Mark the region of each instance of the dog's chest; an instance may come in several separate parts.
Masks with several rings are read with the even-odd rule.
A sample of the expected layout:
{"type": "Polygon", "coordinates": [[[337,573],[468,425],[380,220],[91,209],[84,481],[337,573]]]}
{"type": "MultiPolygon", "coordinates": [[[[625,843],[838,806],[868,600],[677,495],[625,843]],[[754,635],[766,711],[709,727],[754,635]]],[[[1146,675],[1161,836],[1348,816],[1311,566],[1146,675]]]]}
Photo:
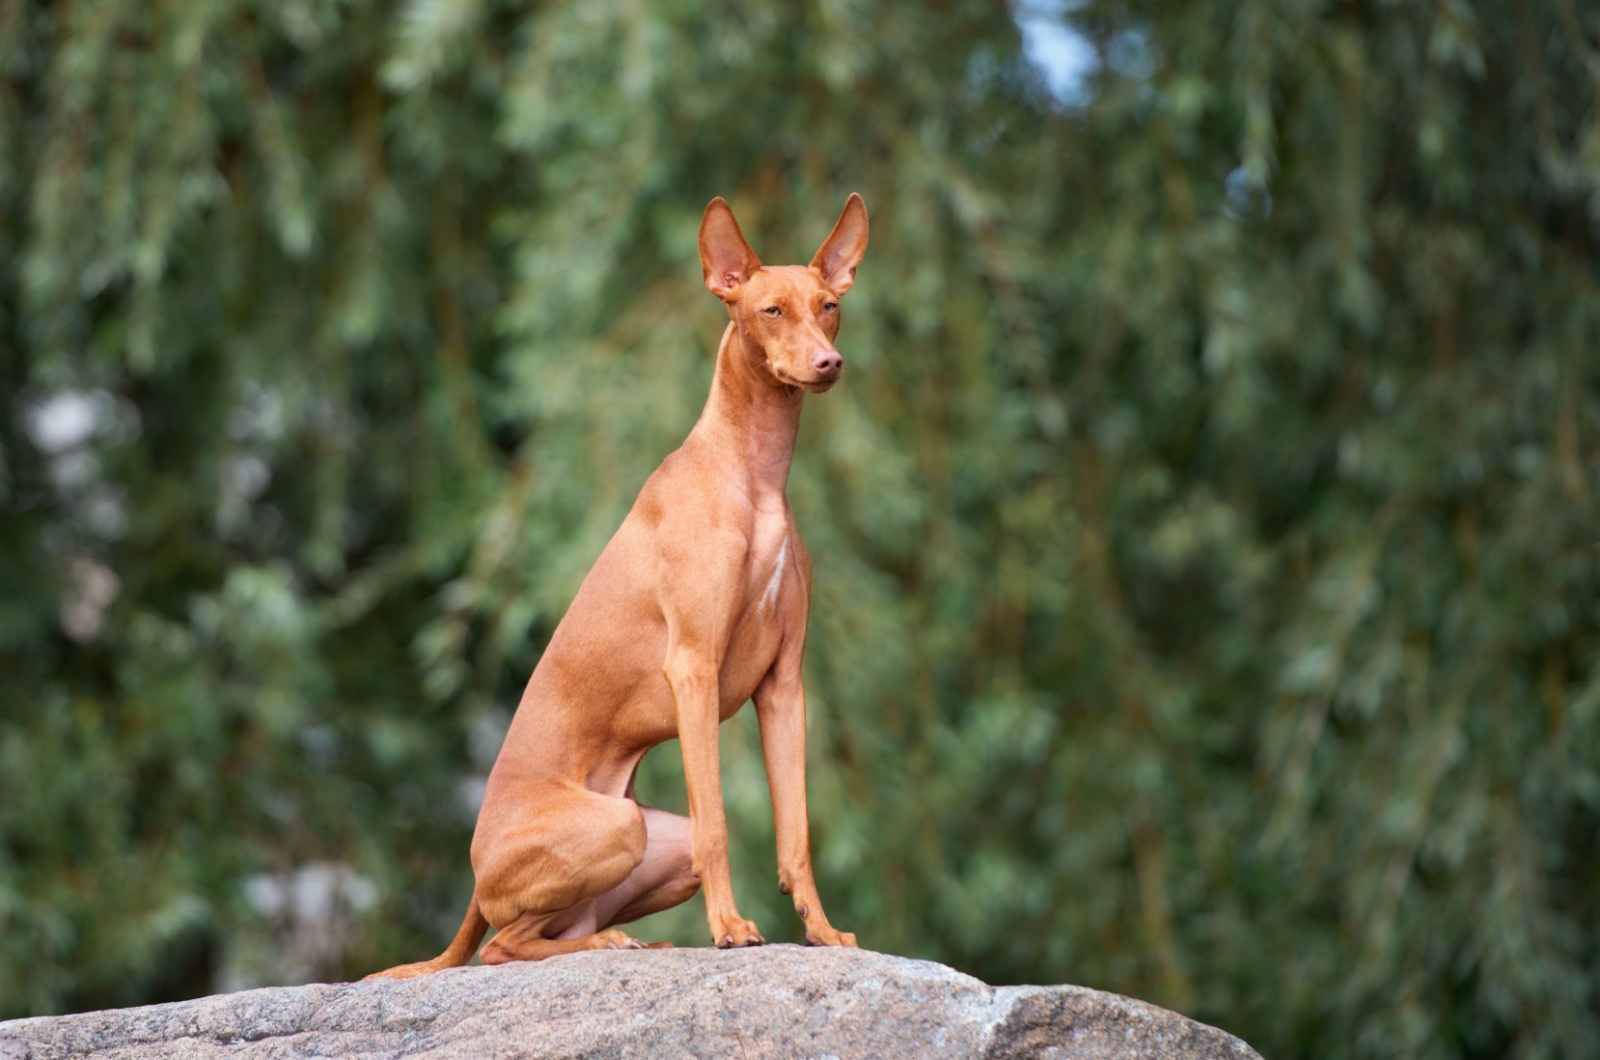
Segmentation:
{"type": "Polygon", "coordinates": [[[758,517],[752,534],[746,588],[747,615],[758,618],[773,616],[776,612],[781,595],[795,576],[796,565],[793,550],[791,527],[786,510],[781,509],[758,517]]]}
{"type": "Polygon", "coordinates": [[[774,525],[759,525],[752,537],[742,613],[735,627],[722,670],[722,683],[724,714],[730,713],[746,700],[769,671],[777,656],[782,640],[784,603],[798,583],[798,569],[787,515],[771,521],[774,525]]]}
{"type": "MultiPolygon", "coordinates": [[[[770,613],[775,608],[779,593],[783,586],[788,564],[789,537],[785,535],[780,542],[779,550],[771,565],[771,573],[762,586],[756,606],[758,614],[770,613]]],[[[764,572],[764,567],[757,565],[757,574],[764,572]]]]}

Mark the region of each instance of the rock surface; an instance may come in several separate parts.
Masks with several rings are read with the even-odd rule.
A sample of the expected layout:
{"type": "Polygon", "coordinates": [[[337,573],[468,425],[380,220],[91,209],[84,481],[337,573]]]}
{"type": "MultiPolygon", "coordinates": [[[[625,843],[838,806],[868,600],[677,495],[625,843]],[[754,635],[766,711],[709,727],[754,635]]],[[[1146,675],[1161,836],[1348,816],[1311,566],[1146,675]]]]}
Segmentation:
{"type": "Polygon", "coordinates": [[[0,1060],[39,1060],[90,1055],[112,1058],[442,1057],[984,1057],[1260,1059],[1250,1047],[1223,1031],[1125,997],[1072,986],[994,988],[942,965],[853,950],[812,950],[787,945],[737,951],[707,949],[589,952],[533,964],[455,969],[415,980],[260,989],[171,1004],[0,1023],[0,1060]]]}

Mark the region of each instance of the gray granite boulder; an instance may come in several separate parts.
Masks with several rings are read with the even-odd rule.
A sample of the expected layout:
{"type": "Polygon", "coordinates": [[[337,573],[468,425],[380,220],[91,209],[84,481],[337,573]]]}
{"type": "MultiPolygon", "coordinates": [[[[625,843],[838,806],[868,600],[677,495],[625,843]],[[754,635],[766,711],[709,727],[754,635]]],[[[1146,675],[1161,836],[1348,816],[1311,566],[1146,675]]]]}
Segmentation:
{"type": "Polygon", "coordinates": [[[583,953],[530,964],[455,969],[414,980],[259,989],[172,1004],[0,1023],[0,1060],[46,1060],[89,1055],[127,1060],[147,1058],[474,1057],[517,1058],[594,1057],[984,1057],[1260,1059],[1250,1047],[1227,1033],[1159,1008],[1113,994],[1071,986],[994,988],[942,965],[858,950],[812,949],[783,945],[736,951],[701,949],[583,953]]]}

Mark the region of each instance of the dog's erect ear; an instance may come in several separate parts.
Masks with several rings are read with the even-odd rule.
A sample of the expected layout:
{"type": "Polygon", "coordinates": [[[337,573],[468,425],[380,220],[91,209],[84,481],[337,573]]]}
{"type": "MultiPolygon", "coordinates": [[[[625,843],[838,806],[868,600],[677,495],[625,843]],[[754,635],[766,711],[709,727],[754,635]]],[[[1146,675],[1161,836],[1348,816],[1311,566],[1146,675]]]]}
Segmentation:
{"type": "Polygon", "coordinates": [[[868,242],[868,218],[866,209],[860,195],[852,193],[831,233],[820,247],[810,264],[821,272],[825,281],[833,290],[842,295],[852,286],[856,268],[862,259],[868,242]]]}
{"type": "Polygon", "coordinates": [[[724,199],[717,197],[709,203],[702,220],[699,236],[699,248],[706,287],[724,301],[734,301],[740,288],[761,266],[760,260],[744,238],[732,211],[724,199]]]}

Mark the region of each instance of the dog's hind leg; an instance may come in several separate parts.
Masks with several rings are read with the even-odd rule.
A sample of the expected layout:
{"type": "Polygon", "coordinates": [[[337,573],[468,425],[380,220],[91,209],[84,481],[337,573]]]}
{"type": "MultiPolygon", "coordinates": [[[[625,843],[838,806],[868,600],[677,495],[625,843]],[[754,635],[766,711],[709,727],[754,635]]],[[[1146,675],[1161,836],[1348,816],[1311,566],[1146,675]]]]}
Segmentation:
{"type": "Polygon", "coordinates": [[[701,885],[692,868],[693,837],[690,818],[647,807],[641,807],[647,830],[647,843],[644,858],[624,882],[595,901],[596,925],[604,928],[635,921],[647,915],[679,905],[698,892],[701,885]]]}
{"type": "Polygon", "coordinates": [[[620,930],[609,930],[573,938],[546,938],[542,933],[549,918],[529,913],[503,928],[481,951],[480,958],[484,964],[497,964],[515,961],[533,961],[569,953],[598,949],[635,949],[646,948],[645,944],[628,936],[620,930]]]}
{"type": "Polygon", "coordinates": [[[487,847],[493,854],[477,867],[477,901],[486,919],[500,930],[481,951],[480,958],[486,964],[537,959],[585,949],[641,947],[619,930],[595,933],[594,901],[620,887],[644,861],[647,845],[646,820],[635,802],[564,785],[541,793],[529,802],[539,807],[526,823],[498,834],[487,847]]]}

